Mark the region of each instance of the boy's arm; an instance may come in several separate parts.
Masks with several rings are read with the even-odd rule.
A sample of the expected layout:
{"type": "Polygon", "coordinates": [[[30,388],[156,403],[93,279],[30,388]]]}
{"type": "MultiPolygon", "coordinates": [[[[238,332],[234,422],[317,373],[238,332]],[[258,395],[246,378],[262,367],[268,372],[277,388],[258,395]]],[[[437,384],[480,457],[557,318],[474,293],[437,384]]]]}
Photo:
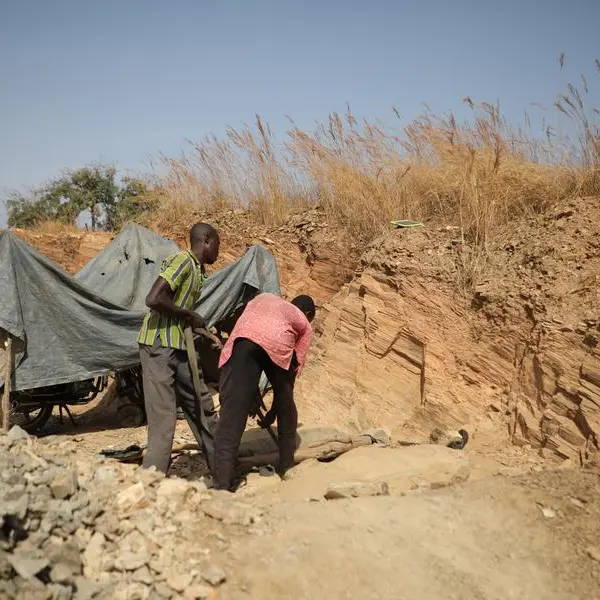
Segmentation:
{"type": "Polygon", "coordinates": [[[312,329],[309,323],[306,321],[305,327],[298,337],[296,342],[295,355],[297,360],[298,366],[296,370],[296,376],[300,375],[305,364],[312,339],[312,329]]]}
{"type": "Polygon", "coordinates": [[[190,325],[195,329],[204,328],[205,324],[204,319],[197,313],[193,311],[182,309],[173,302],[174,294],[166,280],[159,276],[154,283],[146,298],[146,305],[151,309],[162,314],[174,317],[190,325]]]}
{"type": "Polygon", "coordinates": [[[186,253],[182,252],[167,259],[164,264],[158,277],[154,283],[146,298],[146,305],[152,310],[175,318],[191,325],[195,328],[204,328],[204,321],[201,316],[193,311],[180,308],[174,302],[175,293],[194,266],[190,257],[186,253]]]}

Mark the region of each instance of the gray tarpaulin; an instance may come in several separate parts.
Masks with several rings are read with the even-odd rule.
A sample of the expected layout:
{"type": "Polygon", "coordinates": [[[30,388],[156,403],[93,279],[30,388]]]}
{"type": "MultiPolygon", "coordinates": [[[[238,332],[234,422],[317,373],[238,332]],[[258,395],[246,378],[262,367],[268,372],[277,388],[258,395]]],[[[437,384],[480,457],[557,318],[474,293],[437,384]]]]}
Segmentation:
{"type": "Polygon", "coordinates": [[[145,298],[160,269],[161,261],[167,256],[179,251],[178,246],[172,241],[136,224],[130,224],[117,237],[74,276],[76,280],[111,302],[127,307],[146,311],[145,298]]]}
{"type": "Polygon", "coordinates": [[[18,390],[88,379],[116,369],[127,367],[137,363],[136,338],[144,312],[130,310],[110,302],[80,284],[60,268],[10,232],[1,232],[0,240],[0,327],[16,338],[16,369],[14,377],[14,389],[18,390]]]}
{"type": "MultiPolygon", "coordinates": [[[[137,284],[132,285],[129,272],[140,274],[140,270],[128,265],[120,278],[112,275],[112,269],[123,271],[123,263],[97,258],[106,275],[96,279],[88,272],[87,281],[96,281],[94,288],[86,287],[10,232],[0,232],[0,327],[16,338],[16,356],[13,389],[20,390],[84,380],[139,364],[136,338],[145,311],[128,309],[110,301],[104,296],[138,298],[144,298],[153,280],[145,275],[138,277],[137,284]],[[114,289],[107,295],[106,281],[114,289]]],[[[274,257],[261,246],[252,246],[240,260],[209,277],[197,310],[211,326],[241,306],[248,297],[248,288],[280,294],[279,280],[274,257]]],[[[165,250],[165,256],[159,256],[157,240],[152,232],[136,230],[136,261],[156,255],[156,266],[170,252],[168,243],[161,245],[165,250]]],[[[121,243],[117,237],[102,253],[109,257],[113,251],[110,246],[116,242],[115,258],[123,252],[121,243]]]]}

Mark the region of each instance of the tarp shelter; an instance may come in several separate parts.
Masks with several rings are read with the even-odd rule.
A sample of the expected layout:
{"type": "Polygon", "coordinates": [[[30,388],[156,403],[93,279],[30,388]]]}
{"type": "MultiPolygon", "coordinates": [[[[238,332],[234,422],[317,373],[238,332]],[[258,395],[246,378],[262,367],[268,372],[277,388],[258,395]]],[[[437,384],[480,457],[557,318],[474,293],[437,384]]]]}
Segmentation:
{"type": "Polygon", "coordinates": [[[168,255],[178,252],[179,248],[175,243],[139,225],[131,224],[115,237],[111,242],[74,276],[75,279],[107,300],[128,308],[146,310],[145,297],[158,274],[162,260],[168,255]]]}
{"type": "MultiPolygon", "coordinates": [[[[0,328],[14,337],[15,353],[13,391],[86,380],[139,364],[137,336],[145,311],[125,307],[107,298],[130,298],[133,306],[139,306],[139,299],[145,296],[160,267],[160,261],[171,252],[172,246],[166,241],[157,243],[156,234],[136,226],[125,236],[136,248],[134,261],[125,265],[117,260],[109,260],[110,256],[119,257],[124,248],[133,248],[118,237],[92,261],[101,266],[105,274],[98,279],[86,267],[75,279],[9,231],[0,232],[0,328]],[[140,261],[148,257],[148,252],[157,260],[150,264],[153,274],[140,274],[140,261]],[[119,278],[136,280],[119,283],[119,278]]],[[[208,326],[213,326],[239,308],[258,291],[281,293],[275,258],[261,246],[251,246],[240,260],[210,276],[207,280],[202,298],[196,310],[204,316],[208,326]]]]}

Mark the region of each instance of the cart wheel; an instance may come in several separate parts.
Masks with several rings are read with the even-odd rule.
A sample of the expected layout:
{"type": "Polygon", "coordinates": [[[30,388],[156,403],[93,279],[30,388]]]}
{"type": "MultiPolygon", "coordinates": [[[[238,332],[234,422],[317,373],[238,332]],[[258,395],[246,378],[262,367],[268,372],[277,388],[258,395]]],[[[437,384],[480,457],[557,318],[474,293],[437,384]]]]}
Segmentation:
{"type": "Polygon", "coordinates": [[[145,411],[139,405],[132,403],[128,403],[118,407],[118,422],[122,427],[133,428],[141,426],[145,423],[146,419],[145,411]]]}
{"type": "Polygon", "coordinates": [[[21,406],[17,406],[12,409],[10,413],[10,426],[17,425],[23,429],[28,433],[33,434],[40,430],[46,423],[52,414],[54,408],[53,404],[44,403],[21,406]]]}

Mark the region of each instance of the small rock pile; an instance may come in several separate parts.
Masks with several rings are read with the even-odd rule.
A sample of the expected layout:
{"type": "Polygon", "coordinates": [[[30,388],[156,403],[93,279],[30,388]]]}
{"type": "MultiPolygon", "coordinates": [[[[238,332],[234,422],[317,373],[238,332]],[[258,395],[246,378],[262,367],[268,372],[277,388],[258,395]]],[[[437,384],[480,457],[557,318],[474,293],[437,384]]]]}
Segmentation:
{"type": "Polygon", "coordinates": [[[208,491],[203,482],[164,477],[160,473],[104,459],[78,455],[76,441],[56,439],[35,440],[16,426],[6,435],[0,435],[0,599],[47,600],[104,600],[201,599],[213,597],[213,588],[225,582],[226,572],[210,560],[211,552],[227,549],[228,541],[223,532],[241,534],[257,526],[261,514],[223,492],[208,491]]]}

